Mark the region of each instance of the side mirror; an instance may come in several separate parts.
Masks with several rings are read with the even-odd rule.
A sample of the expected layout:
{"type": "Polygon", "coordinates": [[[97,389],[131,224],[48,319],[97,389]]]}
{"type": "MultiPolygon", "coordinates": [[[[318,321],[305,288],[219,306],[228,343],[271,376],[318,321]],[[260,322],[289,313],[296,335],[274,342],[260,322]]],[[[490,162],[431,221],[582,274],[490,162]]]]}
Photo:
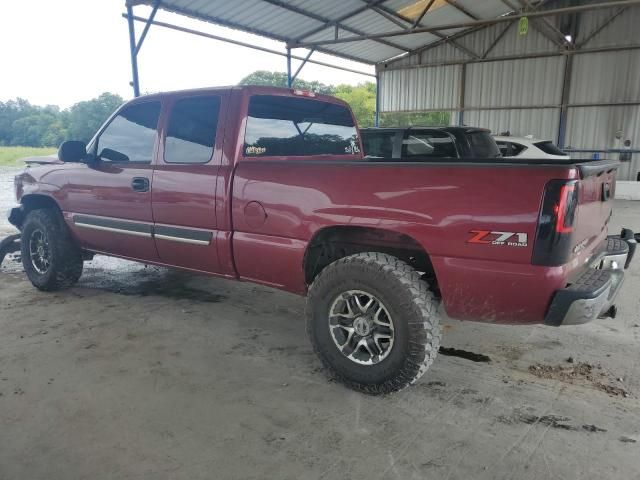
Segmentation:
{"type": "Polygon", "coordinates": [[[110,161],[119,163],[124,162],[129,162],[129,157],[122,153],[109,148],[105,148],[100,152],[99,157],[101,159],[105,159],[110,161]]]}
{"type": "Polygon", "coordinates": [[[69,162],[81,162],[85,159],[87,154],[86,151],[87,146],[84,142],[80,141],[64,141],[60,146],[58,150],[58,156],[59,160],[66,163],[69,162]]]}

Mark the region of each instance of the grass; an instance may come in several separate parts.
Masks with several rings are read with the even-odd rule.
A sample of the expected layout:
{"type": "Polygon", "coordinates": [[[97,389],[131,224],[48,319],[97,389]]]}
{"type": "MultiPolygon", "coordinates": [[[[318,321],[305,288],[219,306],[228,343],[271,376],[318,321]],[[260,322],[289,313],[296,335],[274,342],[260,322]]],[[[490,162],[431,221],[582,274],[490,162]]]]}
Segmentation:
{"type": "Polygon", "coordinates": [[[18,166],[22,164],[21,159],[28,157],[49,155],[55,153],[58,149],[49,147],[30,147],[8,146],[0,146],[0,166],[18,166]]]}

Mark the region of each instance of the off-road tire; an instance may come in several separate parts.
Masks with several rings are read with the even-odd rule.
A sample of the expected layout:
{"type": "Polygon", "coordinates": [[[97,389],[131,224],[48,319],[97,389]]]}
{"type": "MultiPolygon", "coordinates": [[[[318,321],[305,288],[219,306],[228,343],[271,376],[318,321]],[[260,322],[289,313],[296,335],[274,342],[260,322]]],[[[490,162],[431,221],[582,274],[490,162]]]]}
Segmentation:
{"type": "Polygon", "coordinates": [[[438,352],[441,335],[437,310],[440,302],[417,271],[404,262],[387,254],[368,252],[345,257],[324,268],[314,281],[309,290],[306,312],[307,322],[307,332],[314,349],[332,378],[357,391],[376,395],[398,391],[416,382],[427,370],[433,362],[438,352]],[[389,312],[395,326],[395,342],[388,356],[375,365],[361,365],[344,356],[332,338],[328,320],[333,299],[349,290],[360,290],[368,292],[380,299],[389,312]]]}
{"type": "Polygon", "coordinates": [[[81,250],[72,239],[61,215],[58,211],[51,209],[39,209],[29,212],[22,226],[21,254],[23,266],[28,278],[35,287],[43,291],[55,291],[70,288],[79,280],[83,270],[83,262],[81,250]],[[45,233],[50,249],[50,266],[43,274],[37,271],[32,262],[30,252],[30,239],[34,232],[38,230],[45,233]]]}

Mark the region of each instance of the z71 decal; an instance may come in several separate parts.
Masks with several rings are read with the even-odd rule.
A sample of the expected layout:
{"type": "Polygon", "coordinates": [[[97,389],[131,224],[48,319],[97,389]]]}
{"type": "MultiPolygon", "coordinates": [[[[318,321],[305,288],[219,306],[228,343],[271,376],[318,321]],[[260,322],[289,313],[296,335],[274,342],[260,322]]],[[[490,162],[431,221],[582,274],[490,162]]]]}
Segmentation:
{"type": "Polygon", "coordinates": [[[515,232],[491,231],[481,230],[471,230],[469,233],[473,235],[467,242],[473,244],[480,244],[504,246],[523,247],[527,247],[528,243],[528,237],[527,233],[515,232]]]}

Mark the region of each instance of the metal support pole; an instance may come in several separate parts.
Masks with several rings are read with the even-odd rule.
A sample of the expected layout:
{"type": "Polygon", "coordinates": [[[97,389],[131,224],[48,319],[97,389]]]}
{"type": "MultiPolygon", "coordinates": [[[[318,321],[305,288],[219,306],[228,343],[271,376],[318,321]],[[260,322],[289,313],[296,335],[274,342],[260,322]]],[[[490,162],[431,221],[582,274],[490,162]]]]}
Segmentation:
{"type": "Polygon", "coordinates": [[[376,72],[375,82],[376,86],[375,112],[374,124],[375,128],[379,126],[380,101],[380,78],[378,73],[376,72]]]}
{"type": "Polygon", "coordinates": [[[137,43],[135,51],[136,55],[138,54],[149,30],[149,29],[153,22],[162,0],[155,0],[152,11],[146,23],[139,39],[137,43]]]}
{"type": "Polygon", "coordinates": [[[295,81],[295,80],[300,72],[311,56],[314,53],[315,49],[311,49],[304,59],[303,60],[300,65],[292,76],[292,82],[295,81]]]}
{"type": "Polygon", "coordinates": [[[560,116],[558,133],[557,144],[560,149],[564,148],[566,140],[567,121],[570,95],[573,61],[574,55],[566,55],[563,84],[560,111],[560,116]]]}
{"type": "MultiPolygon", "coordinates": [[[[190,34],[248,48],[283,57],[288,56],[284,52],[255,45],[245,42],[243,42],[204,32],[159,21],[153,20],[151,24],[159,27],[190,34]]],[[[308,59],[307,63],[313,63],[313,64],[366,76],[375,77],[374,74],[332,64],[318,60],[308,59]]],[[[134,16],[134,21],[145,23],[149,22],[149,18],[134,16]]],[[[291,58],[303,61],[304,57],[291,54],[291,58]]],[[[124,13],[121,16],[126,19],[128,14],[124,13]]]]}
{"type": "Polygon", "coordinates": [[[127,17],[129,34],[132,75],[132,80],[131,84],[134,91],[134,97],[140,97],[140,92],[137,59],[135,31],[133,9],[131,5],[127,3],[127,17]]]}
{"type": "Polygon", "coordinates": [[[459,105],[460,109],[459,113],[458,122],[459,126],[464,126],[464,111],[465,107],[466,85],[466,64],[461,64],[461,72],[459,105]]]}
{"type": "Polygon", "coordinates": [[[289,88],[291,88],[293,82],[291,68],[291,48],[287,46],[287,84],[289,88]]]}

